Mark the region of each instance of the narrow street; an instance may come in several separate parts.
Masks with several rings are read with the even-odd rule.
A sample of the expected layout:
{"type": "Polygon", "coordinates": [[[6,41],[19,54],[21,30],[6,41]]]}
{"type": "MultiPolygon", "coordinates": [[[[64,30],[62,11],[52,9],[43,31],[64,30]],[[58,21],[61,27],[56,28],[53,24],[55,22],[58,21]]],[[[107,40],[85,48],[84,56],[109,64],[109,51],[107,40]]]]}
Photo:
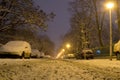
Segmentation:
{"type": "Polygon", "coordinates": [[[108,60],[103,60],[105,59],[99,60],[100,59],[96,60],[62,60],[44,59],[0,59],[0,80],[120,80],[120,62],[115,60],[112,61],[108,60]]]}

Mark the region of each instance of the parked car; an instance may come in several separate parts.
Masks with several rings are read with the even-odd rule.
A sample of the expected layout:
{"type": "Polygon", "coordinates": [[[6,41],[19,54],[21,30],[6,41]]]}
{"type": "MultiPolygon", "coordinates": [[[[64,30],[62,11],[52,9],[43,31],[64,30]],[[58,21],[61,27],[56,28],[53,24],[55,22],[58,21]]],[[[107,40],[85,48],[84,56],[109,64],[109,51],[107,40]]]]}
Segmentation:
{"type": "Polygon", "coordinates": [[[14,57],[18,57],[18,56],[22,58],[30,58],[31,52],[31,46],[28,42],[24,41],[10,41],[1,47],[0,48],[0,57],[8,57],[9,56],[14,57]]]}
{"type": "Polygon", "coordinates": [[[94,54],[92,50],[93,49],[85,48],[87,49],[83,49],[81,53],[81,58],[84,59],[93,59],[94,58],[94,54]]]}
{"type": "Polygon", "coordinates": [[[4,45],[0,43],[0,47],[4,45]]]}
{"type": "Polygon", "coordinates": [[[70,54],[70,53],[64,56],[66,57],[63,58],[70,59],[74,59],[75,57],[75,55],[74,54],[70,54]]]}
{"type": "Polygon", "coordinates": [[[120,53],[120,41],[118,41],[118,42],[114,44],[114,47],[113,52],[118,53],[120,53]]]}
{"type": "Polygon", "coordinates": [[[43,58],[44,57],[44,53],[39,51],[40,50],[34,49],[32,49],[31,57],[34,58],[43,58]]]}
{"type": "Polygon", "coordinates": [[[49,55],[44,55],[44,58],[50,59],[53,58],[49,55]]]}
{"type": "Polygon", "coordinates": [[[120,60],[120,39],[118,42],[114,44],[113,51],[117,57],[117,60],[120,60]]]}

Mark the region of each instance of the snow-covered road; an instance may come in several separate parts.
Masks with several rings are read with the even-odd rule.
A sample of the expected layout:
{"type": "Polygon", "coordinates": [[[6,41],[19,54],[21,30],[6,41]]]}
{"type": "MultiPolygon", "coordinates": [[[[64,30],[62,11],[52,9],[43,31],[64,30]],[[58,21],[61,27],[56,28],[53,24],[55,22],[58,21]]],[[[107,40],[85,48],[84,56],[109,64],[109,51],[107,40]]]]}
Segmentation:
{"type": "Polygon", "coordinates": [[[111,61],[107,59],[103,59],[85,60],[63,60],[45,59],[0,59],[0,80],[120,80],[120,61],[116,61],[116,60],[111,61]]]}

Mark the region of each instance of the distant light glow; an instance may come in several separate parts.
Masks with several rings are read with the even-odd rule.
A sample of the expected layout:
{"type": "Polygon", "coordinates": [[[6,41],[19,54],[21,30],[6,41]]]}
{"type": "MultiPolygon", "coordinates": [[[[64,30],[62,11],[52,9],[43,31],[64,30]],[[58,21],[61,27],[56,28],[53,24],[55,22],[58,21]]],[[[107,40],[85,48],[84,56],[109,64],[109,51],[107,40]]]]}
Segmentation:
{"type": "Polygon", "coordinates": [[[108,9],[112,9],[114,7],[114,3],[112,2],[110,2],[106,4],[106,6],[108,9]]]}
{"type": "Polygon", "coordinates": [[[63,53],[65,50],[66,49],[62,49],[63,53]]]}
{"type": "Polygon", "coordinates": [[[70,44],[67,44],[66,47],[69,48],[71,47],[70,44]]]}
{"type": "Polygon", "coordinates": [[[56,59],[61,58],[62,54],[63,55],[65,51],[65,49],[62,49],[58,54],[56,57],[56,59]]]}

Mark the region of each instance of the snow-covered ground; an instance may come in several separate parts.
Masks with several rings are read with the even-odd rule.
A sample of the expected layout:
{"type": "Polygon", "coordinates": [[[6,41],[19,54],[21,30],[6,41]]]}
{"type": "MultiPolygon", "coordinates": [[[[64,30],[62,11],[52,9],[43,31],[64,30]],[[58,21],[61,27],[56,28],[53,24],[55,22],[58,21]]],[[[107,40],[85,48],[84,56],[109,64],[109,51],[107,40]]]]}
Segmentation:
{"type": "Polygon", "coordinates": [[[109,59],[103,59],[83,60],[63,60],[45,59],[0,59],[0,80],[120,80],[120,61],[114,60],[110,61],[109,59]]]}

